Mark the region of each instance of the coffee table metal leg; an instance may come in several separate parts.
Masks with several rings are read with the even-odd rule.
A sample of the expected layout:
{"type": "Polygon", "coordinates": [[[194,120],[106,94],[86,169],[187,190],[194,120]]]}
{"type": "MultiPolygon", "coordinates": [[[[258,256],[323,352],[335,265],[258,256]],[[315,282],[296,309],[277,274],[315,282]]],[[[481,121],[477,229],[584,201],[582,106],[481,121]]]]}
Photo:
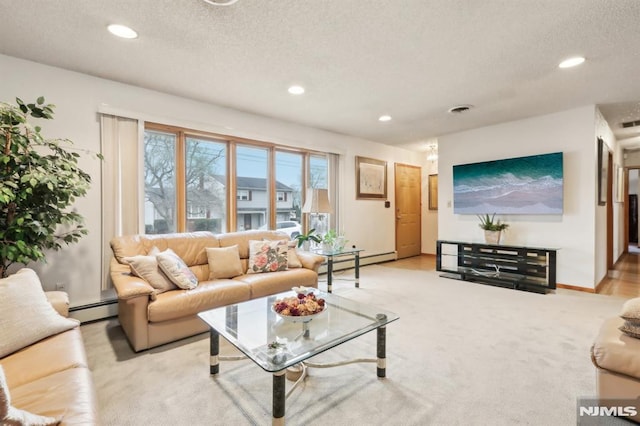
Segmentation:
{"type": "Polygon", "coordinates": [[[377,329],[377,376],[380,378],[384,378],[386,375],[386,326],[382,326],[377,329]]]}
{"type": "Polygon", "coordinates": [[[276,426],[285,425],[285,403],[286,399],[285,386],[285,376],[286,370],[283,370],[273,373],[273,393],[272,410],[273,414],[272,425],[276,426]]]}
{"type": "Polygon", "coordinates": [[[329,255],[327,263],[327,279],[328,293],[332,293],[332,283],[333,263],[333,257],[329,255]]]}
{"type": "Polygon", "coordinates": [[[219,333],[211,327],[210,329],[210,374],[214,375],[219,373],[219,333]]]}
{"type": "Polygon", "coordinates": [[[360,276],[359,271],[359,263],[360,259],[359,257],[359,253],[356,252],[354,261],[355,265],[355,288],[359,288],[359,280],[360,276]]]}

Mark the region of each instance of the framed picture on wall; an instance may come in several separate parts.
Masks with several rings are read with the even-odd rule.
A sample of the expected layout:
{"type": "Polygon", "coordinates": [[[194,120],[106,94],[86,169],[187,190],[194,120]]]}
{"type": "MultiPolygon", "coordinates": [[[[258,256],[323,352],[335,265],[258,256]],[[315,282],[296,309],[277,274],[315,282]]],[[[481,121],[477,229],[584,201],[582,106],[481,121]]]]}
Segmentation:
{"type": "Polygon", "coordinates": [[[438,210],[438,174],[433,174],[428,176],[428,206],[429,210],[438,210]]]}
{"type": "Polygon", "coordinates": [[[386,161],[377,160],[363,157],[356,156],[356,199],[381,199],[383,200],[387,198],[387,165],[386,161]]]}
{"type": "Polygon", "coordinates": [[[598,138],[598,205],[606,205],[607,197],[608,173],[609,153],[608,146],[604,142],[603,138],[598,138]]]}

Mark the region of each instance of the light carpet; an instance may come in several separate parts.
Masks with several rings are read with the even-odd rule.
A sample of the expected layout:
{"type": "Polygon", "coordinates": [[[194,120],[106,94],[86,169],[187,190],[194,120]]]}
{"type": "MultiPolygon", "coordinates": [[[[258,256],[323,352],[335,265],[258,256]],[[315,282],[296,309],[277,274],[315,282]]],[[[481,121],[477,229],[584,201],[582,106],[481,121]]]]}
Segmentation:
{"type": "MultiPolygon", "coordinates": [[[[286,416],[288,425],[576,425],[576,398],[595,396],[595,372],[590,360],[589,349],[602,321],[618,314],[625,299],[560,289],[551,294],[543,295],[442,278],[434,271],[404,269],[392,263],[361,267],[361,288],[355,289],[352,281],[334,281],[334,294],[378,306],[399,314],[400,319],[387,327],[387,379],[377,379],[374,364],[355,364],[327,369],[311,369],[309,378],[287,399],[286,416]]],[[[248,360],[221,363],[221,374],[214,378],[208,374],[209,342],[207,333],[137,354],[131,350],[116,319],[81,326],[92,372],[103,425],[266,425],[271,423],[271,396],[272,376],[248,360]]],[[[315,357],[316,362],[375,356],[375,331],[315,357]]],[[[237,354],[232,346],[221,338],[221,354],[237,354]]]]}

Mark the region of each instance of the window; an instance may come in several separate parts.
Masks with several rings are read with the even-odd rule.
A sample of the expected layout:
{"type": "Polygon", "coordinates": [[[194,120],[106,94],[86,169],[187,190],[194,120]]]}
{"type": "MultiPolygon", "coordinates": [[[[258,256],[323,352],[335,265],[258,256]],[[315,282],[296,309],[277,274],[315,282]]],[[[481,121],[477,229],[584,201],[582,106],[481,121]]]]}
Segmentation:
{"type": "MultiPolygon", "coordinates": [[[[309,161],[309,188],[328,189],[329,169],[327,156],[311,155],[309,161]]],[[[322,234],[326,233],[331,227],[331,218],[329,213],[319,213],[309,215],[309,228],[316,229],[317,233],[322,234]]]]}
{"type": "Polygon", "coordinates": [[[146,233],[188,232],[205,230],[217,233],[233,230],[264,229],[281,229],[293,236],[298,234],[306,224],[301,213],[306,187],[326,188],[330,181],[329,162],[330,155],[276,146],[265,142],[254,142],[164,125],[146,123],[144,137],[144,221],[146,233]]]}
{"type": "Polygon", "coordinates": [[[226,194],[226,142],[206,138],[186,136],[185,145],[185,181],[187,206],[191,206],[186,215],[187,231],[207,231],[218,233],[226,231],[226,213],[227,209],[226,194]]]}
{"type": "Polygon", "coordinates": [[[276,223],[292,220],[301,221],[302,192],[303,184],[303,163],[304,157],[303,153],[293,152],[276,151],[275,158],[275,170],[277,195],[276,200],[276,223]]]}
{"type": "Polygon", "coordinates": [[[175,173],[176,167],[176,135],[157,131],[145,131],[144,159],[145,169],[144,173],[145,185],[144,215],[145,233],[152,234],[161,233],[176,232],[176,177],[175,173]]]}
{"type": "Polygon", "coordinates": [[[238,193],[247,194],[247,198],[243,198],[242,202],[239,201],[236,210],[237,217],[236,222],[237,230],[241,230],[258,229],[268,222],[268,218],[270,205],[269,200],[268,173],[268,150],[265,148],[242,145],[238,145],[236,149],[236,176],[235,176],[238,193]]]}

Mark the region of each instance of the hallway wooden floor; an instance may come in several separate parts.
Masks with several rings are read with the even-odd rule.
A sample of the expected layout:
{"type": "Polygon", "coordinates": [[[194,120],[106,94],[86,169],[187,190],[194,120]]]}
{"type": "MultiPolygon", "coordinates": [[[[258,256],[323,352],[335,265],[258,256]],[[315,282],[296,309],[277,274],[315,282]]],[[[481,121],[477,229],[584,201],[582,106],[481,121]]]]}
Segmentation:
{"type": "MultiPolygon", "coordinates": [[[[640,297],[640,252],[636,253],[625,253],[616,264],[613,271],[609,271],[609,276],[603,281],[598,290],[598,294],[611,295],[628,298],[640,297]]],[[[422,255],[392,262],[393,267],[398,267],[406,269],[435,269],[435,256],[431,255],[422,255]]]]}
{"type": "Polygon", "coordinates": [[[598,294],[612,295],[631,298],[634,297],[640,297],[640,253],[625,253],[614,266],[614,270],[609,271],[609,275],[600,286],[598,290],[598,294]]]}

